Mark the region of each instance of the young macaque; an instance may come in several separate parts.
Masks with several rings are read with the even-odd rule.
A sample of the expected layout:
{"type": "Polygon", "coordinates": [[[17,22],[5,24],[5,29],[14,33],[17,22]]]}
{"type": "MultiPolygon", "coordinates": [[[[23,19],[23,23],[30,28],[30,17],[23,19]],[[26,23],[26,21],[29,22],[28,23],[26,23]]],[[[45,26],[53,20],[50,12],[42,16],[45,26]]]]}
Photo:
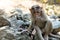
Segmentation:
{"type": "Polygon", "coordinates": [[[48,19],[43,9],[43,8],[38,5],[35,5],[31,7],[30,11],[32,15],[32,26],[34,26],[37,31],[36,32],[41,35],[39,32],[40,32],[40,31],[41,29],[42,34],[45,35],[43,37],[45,38],[40,40],[48,40],[48,36],[52,31],[52,23],[51,23],[49,19],[48,21],[48,19]],[[39,31],[38,29],[39,29],[40,29],[39,31]]]}

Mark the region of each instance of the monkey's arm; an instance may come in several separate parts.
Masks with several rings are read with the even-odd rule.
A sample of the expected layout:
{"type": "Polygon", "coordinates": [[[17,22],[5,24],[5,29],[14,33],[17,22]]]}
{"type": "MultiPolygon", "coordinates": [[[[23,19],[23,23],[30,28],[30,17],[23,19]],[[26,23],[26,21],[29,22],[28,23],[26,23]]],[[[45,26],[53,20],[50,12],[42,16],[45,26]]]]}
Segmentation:
{"type": "Polygon", "coordinates": [[[32,28],[32,23],[31,23],[28,28],[27,30],[30,31],[32,28]]]}
{"type": "Polygon", "coordinates": [[[38,34],[40,40],[44,40],[44,38],[42,36],[42,32],[38,26],[34,26],[35,29],[37,34],[38,34]]]}
{"type": "Polygon", "coordinates": [[[39,27],[34,25],[33,23],[33,25],[31,24],[28,29],[28,31],[30,31],[32,27],[36,30],[36,34],[37,33],[40,40],[44,40],[43,36],[42,38],[42,33],[39,27]],[[32,26],[31,27],[31,25],[32,25],[32,26]]]}

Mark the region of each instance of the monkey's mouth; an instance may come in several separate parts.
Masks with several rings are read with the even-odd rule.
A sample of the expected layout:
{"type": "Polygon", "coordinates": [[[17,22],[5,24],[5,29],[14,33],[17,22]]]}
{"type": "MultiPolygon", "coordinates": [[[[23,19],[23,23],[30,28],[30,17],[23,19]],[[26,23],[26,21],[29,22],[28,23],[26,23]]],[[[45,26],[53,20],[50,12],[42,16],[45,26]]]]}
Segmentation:
{"type": "Polygon", "coordinates": [[[39,11],[35,11],[35,15],[37,16],[41,16],[42,14],[43,13],[39,11]]]}
{"type": "Polygon", "coordinates": [[[41,13],[38,11],[36,11],[36,13],[41,13]]]}

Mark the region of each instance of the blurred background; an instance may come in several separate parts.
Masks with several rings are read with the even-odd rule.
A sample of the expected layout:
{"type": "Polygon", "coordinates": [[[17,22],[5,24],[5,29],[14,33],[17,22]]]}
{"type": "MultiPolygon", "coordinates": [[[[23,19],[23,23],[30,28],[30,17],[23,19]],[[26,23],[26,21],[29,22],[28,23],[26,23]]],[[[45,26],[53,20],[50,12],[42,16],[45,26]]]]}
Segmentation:
{"type": "Polygon", "coordinates": [[[60,0],[0,0],[0,8],[5,10],[7,12],[12,10],[16,8],[19,8],[25,11],[29,11],[28,10],[32,5],[36,5],[37,4],[41,6],[45,9],[45,12],[49,15],[53,14],[48,12],[50,12],[50,9],[52,12],[53,10],[55,15],[59,15],[60,13],[60,7],[59,3],[60,5],[60,0]]]}
{"type": "MultiPolygon", "coordinates": [[[[32,30],[28,32],[27,31],[28,28],[31,24],[31,14],[29,10],[33,5],[40,5],[42,8],[43,6],[43,8],[49,19],[52,23],[53,25],[53,29],[54,29],[58,28],[59,30],[59,32],[55,34],[58,34],[59,36],[59,38],[52,38],[52,36],[50,40],[60,40],[60,0],[0,0],[0,40],[32,40],[30,36],[28,35],[30,35],[32,30]]],[[[37,38],[34,40],[39,40],[37,38]]],[[[36,32],[35,30],[34,32],[36,32]]]]}

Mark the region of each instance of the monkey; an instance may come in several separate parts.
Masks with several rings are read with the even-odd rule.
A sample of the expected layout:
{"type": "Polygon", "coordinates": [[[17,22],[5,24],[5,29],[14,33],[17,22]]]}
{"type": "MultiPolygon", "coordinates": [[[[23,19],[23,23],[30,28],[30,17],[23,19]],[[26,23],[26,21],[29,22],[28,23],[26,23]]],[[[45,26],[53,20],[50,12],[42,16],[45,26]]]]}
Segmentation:
{"type": "Polygon", "coordinates": [[[35,26],[39,27],[40,30],[41,28],[42,33],[44,36],[44,40],[48,40],[48,36],[50,32],[51,34],[52,30],[52,24],[50,20],[48,20],[47,16],[44,12],[43,7],[41,7],[38,5],[34,5],[30,8],[32,9],[29,9],[31,13],[32,18],[31,16],[32,20],[32,25],[35,26]]]}

